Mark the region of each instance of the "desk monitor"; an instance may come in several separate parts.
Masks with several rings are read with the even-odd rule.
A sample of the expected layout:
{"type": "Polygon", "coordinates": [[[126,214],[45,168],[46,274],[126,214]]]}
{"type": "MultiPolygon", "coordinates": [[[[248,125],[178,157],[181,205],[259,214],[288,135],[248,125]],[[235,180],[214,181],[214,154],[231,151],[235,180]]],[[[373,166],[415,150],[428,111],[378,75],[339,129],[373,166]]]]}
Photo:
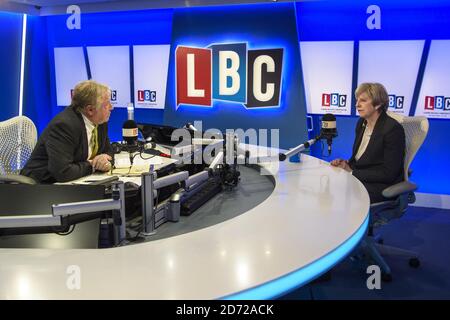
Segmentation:
{"type": "MultiPolygon", "coordinates": [[[[158,144],[168,146],[175,146],[181,142],[180,140],[172,141],[172,135],[173,131],[180,128],[168,126],[142,123],[138,123],[137,126],[139,130],[142,134],[145,140],[149,140],[158,144]]],[[[191,134],[191,140],[194,136],[194,131],[189,129],[185,129],[191,134]]],[[[185,141],[185,145],[191,144],[191,141],[185,141]]]]}
{"type": "Polygon", "coordinates": [[[61,227],[34,227],[2,228],[2,218],[13,217],[19,217],[27,215],[34,216],[52,216],[52,205],[56,204],[103,199],[105,195],[105,188],[101,185],[35,185],[13,184],[0,184],[0,247],[47,248],[96,248],[98,243],[99,219],[103,213],[99,212],[72,216],[63,218],[61,227]],[[60,236],[54,232],[66,232],[76,223],[74,232],[67,236],[60,236]]]}

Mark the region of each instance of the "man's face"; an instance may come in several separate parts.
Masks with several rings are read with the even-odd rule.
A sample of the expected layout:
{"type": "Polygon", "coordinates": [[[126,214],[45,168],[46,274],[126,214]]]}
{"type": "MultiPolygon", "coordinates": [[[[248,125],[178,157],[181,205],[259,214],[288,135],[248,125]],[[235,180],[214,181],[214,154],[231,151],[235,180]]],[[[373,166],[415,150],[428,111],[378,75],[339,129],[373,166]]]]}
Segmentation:
{"type": "Polygon", "coordinates": [[[91,107],[91,119],[90,119],[94,124],[99,125],[108,122],[111,112],[113,108],[110,102],[110,96],[107,92],[103,97],[101,102],[100,107],[96,108],[97,107],[91,107]]]}

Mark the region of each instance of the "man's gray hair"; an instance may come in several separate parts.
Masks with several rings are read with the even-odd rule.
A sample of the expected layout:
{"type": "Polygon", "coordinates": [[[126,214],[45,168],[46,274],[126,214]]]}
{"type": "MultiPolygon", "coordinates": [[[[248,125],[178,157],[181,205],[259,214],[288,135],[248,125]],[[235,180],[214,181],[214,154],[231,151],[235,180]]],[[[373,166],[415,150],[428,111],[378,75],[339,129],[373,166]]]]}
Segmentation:
{"type": "Polygon", "coordinates": [[[83,81],[77,84],[73,90],[72,101],[70,106],[75,109],[75,111],[79,112],[89,105],[99,108],[101,106],[102,98],[105,94],[110,95],[110,90],[107,86],[97,82],[93,80],[86,80],[88,81],[83,81]]]}

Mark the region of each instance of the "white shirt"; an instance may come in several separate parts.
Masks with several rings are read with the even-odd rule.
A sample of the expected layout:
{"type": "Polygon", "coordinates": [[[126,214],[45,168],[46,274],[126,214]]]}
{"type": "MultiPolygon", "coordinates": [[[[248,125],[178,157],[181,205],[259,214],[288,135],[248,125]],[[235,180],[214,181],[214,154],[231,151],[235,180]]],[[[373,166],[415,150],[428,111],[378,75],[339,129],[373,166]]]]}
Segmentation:
{"type": "Polygon", "coordinates": [[[95,126],[85,115],[81,113],[84,121],[87,135],[88,152],[88,156],[86,160],[90,159],[92,153],[93,145],[92,140],[91,142],[92,133],[95,127],[95,126]]]}
{"type": "Polygon", "coordinates": [[[368,129],[370,128],[366,125],[360,145],[357,153],[355,157],[355,158],[357,162],[364,153],[369,143],[373,130],[374,129],[368,129]]]}

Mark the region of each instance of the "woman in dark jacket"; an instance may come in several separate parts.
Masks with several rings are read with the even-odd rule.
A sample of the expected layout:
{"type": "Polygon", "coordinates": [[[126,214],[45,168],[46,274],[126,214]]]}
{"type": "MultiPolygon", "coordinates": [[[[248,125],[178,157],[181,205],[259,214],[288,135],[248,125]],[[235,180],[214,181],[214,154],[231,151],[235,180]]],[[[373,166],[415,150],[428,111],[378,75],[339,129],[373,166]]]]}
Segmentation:
{"type": "Polygon", "coordinates": [[[405,133],[402,126],[395,120],[387,115],[388,101],[388,95],[384,86],[378,83],[364,83],[359,85],[355,92],[355,96],[357,100],[356,107],[361,118],[357,121],[352,157],[348,160],[336,159],[331,162],[331,165],[339,167],[350,172],[363,183],[369,194],[371,203],[384,201],[386,199],[382,195],[382,190],[389,186],[404,180],[405,133]]]}

